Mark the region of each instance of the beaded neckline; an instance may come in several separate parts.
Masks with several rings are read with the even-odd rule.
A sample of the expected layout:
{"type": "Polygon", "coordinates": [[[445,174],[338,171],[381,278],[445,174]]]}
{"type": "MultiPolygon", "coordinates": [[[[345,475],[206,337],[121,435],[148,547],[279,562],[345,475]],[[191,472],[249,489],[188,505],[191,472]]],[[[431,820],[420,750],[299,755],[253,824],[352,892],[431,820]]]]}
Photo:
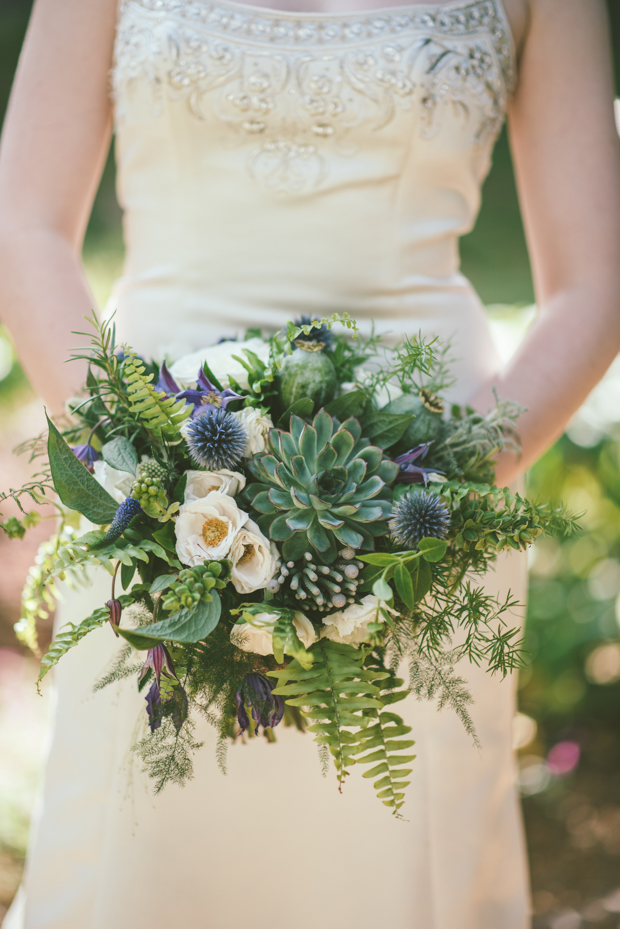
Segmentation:
{"type": "Polygon", "coordinates": [[[440,4],[416,3],[373,8],[346,13],[332,12],[292,12],[261,5],[248,4],[235,0],[121,0],[121,9],[133,2],[154,13],[163,13],[199,26],[203,25],[280,45],[343,44],[374,37],[388,36],[414,28],[426,28],[440,33],[458,35],[476,31],[486,24],[493,25],[495,45],[499,47],[505,81],[510,90],[515,86],[516,48],[510,23],[502,0],[448,0],[440,4]]]}

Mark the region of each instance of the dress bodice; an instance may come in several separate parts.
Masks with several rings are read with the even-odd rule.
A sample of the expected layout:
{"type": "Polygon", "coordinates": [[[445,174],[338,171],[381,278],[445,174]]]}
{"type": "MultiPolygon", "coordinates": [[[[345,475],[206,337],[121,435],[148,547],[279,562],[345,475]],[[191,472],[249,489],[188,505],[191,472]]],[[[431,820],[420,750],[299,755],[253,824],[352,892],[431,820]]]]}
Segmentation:
{"type": "Polygon", "coordinates": [[[459,271],[458,237],[472,228],[479,207],[480,189],[514,81],[515,57],[510,29],[501,0],[458,0],[438,6],[413,5],[342,15],[288,13],[221,0],[120,0],[114,69],[119,197],[125,211],[126,269],[113,294],[119,329],[141,351],[174,356],[250,326],[277,329],[291,316],[349,310],[367,329],[372,324],[396,334],[421,330],[454,338],[467,357],[460,388],[465,396],[495,362],[479,301],[459,271]]]}

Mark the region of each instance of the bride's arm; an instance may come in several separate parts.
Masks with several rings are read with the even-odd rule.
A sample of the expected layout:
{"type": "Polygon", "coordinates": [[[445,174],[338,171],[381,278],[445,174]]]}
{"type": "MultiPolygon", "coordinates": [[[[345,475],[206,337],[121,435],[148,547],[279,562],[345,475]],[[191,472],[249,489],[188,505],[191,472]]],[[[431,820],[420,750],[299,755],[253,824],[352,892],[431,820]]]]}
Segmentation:
{"type": "Polygon", "coordinates": [[[85,374],[77,363],[63,364],[71,349],[85,340],[70,336],[70,330],[85,329],[83,316],[95,305],[80,262],[82,239],[109,144],[111,128],[111,110],[108,93],[117,0],[36,0],[11,97],[0,148],[0,317],[14,336],[17,350],[33,386],[53,411],[61,411],[64,400],[82,384],[85,374]]]}
{"type": "MultiPolygon", "coordinates": [[[[495,385],[501,398],[516,400],[529,410],[518,422],[524,452],[518,464],[513,456],[504,456],[498,466],[498,482],[505,484],[531,463],[554,441],[620,350],[620,169],[619,142],[613,119],[613,84],[604,0],[530,0],[531,19],[520,67],[520,83],[509,112],[510,135],[539,308],[537,318],[511,364],[495,385]]],[[[478,409],[486,409],[493,400],[489,386],[473,402],[478,409]]]]}

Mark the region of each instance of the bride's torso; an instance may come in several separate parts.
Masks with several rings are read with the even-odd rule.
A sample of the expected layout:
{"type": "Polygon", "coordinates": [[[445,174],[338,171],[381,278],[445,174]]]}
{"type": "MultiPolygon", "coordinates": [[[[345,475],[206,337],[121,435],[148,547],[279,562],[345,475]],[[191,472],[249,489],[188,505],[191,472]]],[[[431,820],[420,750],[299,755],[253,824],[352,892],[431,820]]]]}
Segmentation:
{"type": "Polygon", "coordinates": [[[421,331],[454,337],[460,362],[460,397],[467,397],[496,364],[481,306],[467,281],[459,274],[458,239],[476,220],[481,186],[515,78],[515,56],[510,26],[501,0],[475,0],[392,7],[356,13],[292,13],[222,0],[121,0],[114,68],[120,201],[125,209],[126,269],[113,297],[119,331],[142,353],[175,356],[250,326],[277,329],[291,316],[348,311],[367,329],[372,323],[395,334],[421,331]]]}

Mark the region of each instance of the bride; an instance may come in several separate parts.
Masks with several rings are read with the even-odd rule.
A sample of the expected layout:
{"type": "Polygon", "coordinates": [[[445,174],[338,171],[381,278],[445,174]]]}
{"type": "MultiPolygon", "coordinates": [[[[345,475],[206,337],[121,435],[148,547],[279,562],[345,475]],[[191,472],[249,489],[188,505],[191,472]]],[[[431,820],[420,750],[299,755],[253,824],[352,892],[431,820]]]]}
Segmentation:
{"type": "MultiPolygon", "coordinates": [[[[114,125],[127,260],[112,297],[119,335],[146,355],[172,359],[252,326],[271,332],[296,315],[349,311],[366,331],[452,335],[459,379],[453,398],[486,410],[494,390],[528,408],[521,421],[522,457],[498,462],[498,484],[514,481],[558,435],[620,348],[620,178],[604,0],[454,0],[385,6],[378,0],[274,0],[277,8],[231,0],[120,0],[36,0],[6,122],[0,161],[0,308],[34,387],[57,414],[85,377],[78,364],[64,365],[93,301],[79,260],[82,238],[114,125]],[[458,237],[473,227],[494,143],[506,111],[536,283],[539,316],[507,370],[500,370],[480,302],[458,267],[458,237]]],[[[395,821],[367,800],[364,784],[350,783],[342,798],[320,779],[312,741],[293,730],[278,731],[278,750],[260,740],[230,748],[228,777],[221,776],[208,746],[197,758],[195,779],[183,791],[173,786],[154,798],[130,751],[145,713],[132,682],[94,694],[91,687],[114,655],[115,639],[100,629],[62,661],[57,673],[54,735],[23,888],[4,924],[11,929],[95,929],[178,926],[190,929],[312,929],[525,929],[529,922],[526,868],[510,744],[515,685],[466,666],[482,750],[478,753],[450,713],[410,699],[404,711],[418,744],[406,824],[395,821]]],[[[91,588],[66,594],[57,621],[78,621],[109,596],[106,581],[95,575],[91,588]]],[[[487,587],[524,597],[523,560],[516,553],[502,560],[487,587]]],[[[216,737],[205,724],[199,737],[212,745],[216,737]]]]}

